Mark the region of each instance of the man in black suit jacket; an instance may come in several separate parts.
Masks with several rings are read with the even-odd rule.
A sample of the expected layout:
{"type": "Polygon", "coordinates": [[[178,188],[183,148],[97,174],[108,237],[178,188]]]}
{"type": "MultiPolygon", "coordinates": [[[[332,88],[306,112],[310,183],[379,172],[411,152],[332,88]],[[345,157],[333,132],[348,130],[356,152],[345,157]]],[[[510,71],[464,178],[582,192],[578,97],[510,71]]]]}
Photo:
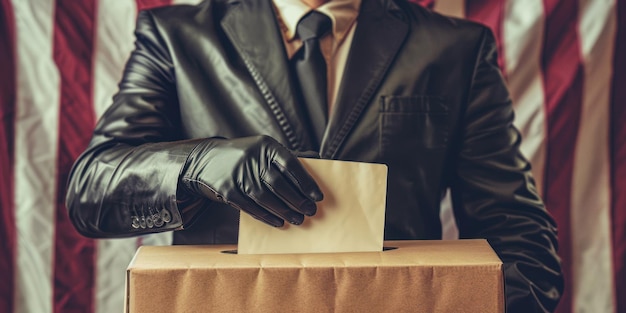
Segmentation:
{"type": "Polygon", "coordinates": [[[67,204],[73,223],[82,234],[92,237],[121,237],[175,229],[175,243],[236,243],[239,209],[271,225],[280,226],[286,221],[296,225],[315,213],[317,201],[324,197],[295,157],[314,150],[321,158],[386,163],[389,169],[385,239],[441,239],[440,203],[443,192],[450,187],[461,238],[486,238],[504,262],[507,310],[511,312],[553,311],[563,287],[557,248],[556,226],[537,194],[527,160],[519,153],[520,135],[512,124],[514,116],[510,98],[496,61],[496,44],[489,29],[470,22],[444,17],[402,0],[364,0],[357,4],[358,17],[349,33],[351,44],[340,75],[332,95],[329,119],[321,139],[316,136],[289,65],[289,16],[270,0],[207,0],[196,6],[174,6],[139,13],[136,47],[128,63],[112,105],[99,121],[89,147],[76,162],[69,181],[67,204]]]}

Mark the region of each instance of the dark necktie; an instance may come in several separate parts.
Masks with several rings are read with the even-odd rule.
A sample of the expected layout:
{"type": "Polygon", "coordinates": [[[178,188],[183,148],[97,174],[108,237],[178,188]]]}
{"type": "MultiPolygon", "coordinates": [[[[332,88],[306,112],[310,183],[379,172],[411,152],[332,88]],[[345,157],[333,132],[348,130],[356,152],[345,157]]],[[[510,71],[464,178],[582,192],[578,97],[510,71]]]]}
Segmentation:
{"type": "Polygon", "coordinates": [[[311,11],[300,20],[296,28],[296,35],[302,40],[303,46],[292,58],[292,64],[298,80],[302,97],[308,113],[316,138],[318,144],[321,142],[328,118],[327,93],[327,72],[326,63],[320,48],[320,44],[319,39],[329,31],[332,25],[332,22],[329,17],[321,13],[315,11],[311,11]]]}

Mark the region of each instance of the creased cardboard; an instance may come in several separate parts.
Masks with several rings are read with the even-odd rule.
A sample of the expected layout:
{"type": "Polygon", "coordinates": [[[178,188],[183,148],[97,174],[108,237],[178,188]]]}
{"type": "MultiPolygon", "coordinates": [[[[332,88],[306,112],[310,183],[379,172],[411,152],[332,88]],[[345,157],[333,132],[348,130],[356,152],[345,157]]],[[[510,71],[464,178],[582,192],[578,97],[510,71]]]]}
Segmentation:
{"type": "Polygon", "coordinates": [[[377,164],[331,160],[307,159],[300,159],[303,165],[314,179],[324,194],[324,200],[318,203],[318,210],[315,216],[306,218],[302,225],[291,225],[287,223],[281,228],[271,227],[242,212],[240,220],[238,250],[240,254],[299,253],[381,251],[383,243],[384,233],[387,168],[385,164],[377,164]]]}
{"type": "Polygon", "coordinates": [[[126,313],[183,312],[482,312],[504,312],[502,263],[485,240],[458,240],[454,241],[397,241],[385,242],[385,247],[398,247],[394,250],[378,252],[304,254],[276,254],[242,255],[222,253],[237,248],[234,246],[147,246],[139,248],[127,271],[126,313]]]}

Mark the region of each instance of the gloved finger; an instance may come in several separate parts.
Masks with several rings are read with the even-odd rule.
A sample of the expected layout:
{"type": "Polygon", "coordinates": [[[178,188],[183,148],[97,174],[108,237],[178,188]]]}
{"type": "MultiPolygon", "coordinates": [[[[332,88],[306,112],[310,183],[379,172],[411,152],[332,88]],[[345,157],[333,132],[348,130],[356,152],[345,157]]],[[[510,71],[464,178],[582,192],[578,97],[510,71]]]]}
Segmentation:
{"type": "MultiPolygon", "coordinates": [[[[276,167],[283,176],[290,181],[293,186],[296,186],[301,193],[310,199],[317,202],[323,200],[323,194],[316,182],[309,174],[298,160],[289,154],[289,157],[284,157],[276,156],[273,160],[272,165],[276,167]]],[[[300,203],[299,201],[294,203],[300,203]]]]}
{"type": "Polygon", "coordinates": [[[262,179],[268,189],[272,191],[274,195],[280,198],[281,202],[287,205],[291,210],[296,211],[308,216],[312,216],[316,213],[317,209],[316,203],[306,196],[288,179],[279,171],[275,167],[273,170],[267,171],[262,179]]]}
{"type": "Polygon", "coordinates": [[[276,195],[269,190],[265,190],[260,192],[252,192],[247,195],[258,205],[263,208],[267,211],[288,222],[292,224],[299,225],[303,223],[304,219],[304,215],[294,210],[276,195]]]}
{"type": "Polygon", "coordinates": [[[231,201],[229,199],[228,204],[235,208],[248,214],[254,218],[274,227],[280,227],[284,225],[284,220],[274,214],[271,213],[253,201],[248,198],[241,196],[243,197],[237,197],[231,201]]]}

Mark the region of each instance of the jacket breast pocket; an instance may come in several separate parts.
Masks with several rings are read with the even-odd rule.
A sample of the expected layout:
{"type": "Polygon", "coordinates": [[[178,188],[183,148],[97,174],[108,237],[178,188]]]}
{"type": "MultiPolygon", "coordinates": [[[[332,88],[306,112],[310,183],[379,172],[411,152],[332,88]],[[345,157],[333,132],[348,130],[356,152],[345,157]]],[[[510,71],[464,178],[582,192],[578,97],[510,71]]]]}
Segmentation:
{"type": "Polygon", "coordinates": [[[408,157],[410,152],[427,149],[442,149],[447,146],[448,132],[448,109],[442,97],[432,96],[382,96],[380,102],[379,123],[380,147],[383,158],[401,158],[408,157]]]}

